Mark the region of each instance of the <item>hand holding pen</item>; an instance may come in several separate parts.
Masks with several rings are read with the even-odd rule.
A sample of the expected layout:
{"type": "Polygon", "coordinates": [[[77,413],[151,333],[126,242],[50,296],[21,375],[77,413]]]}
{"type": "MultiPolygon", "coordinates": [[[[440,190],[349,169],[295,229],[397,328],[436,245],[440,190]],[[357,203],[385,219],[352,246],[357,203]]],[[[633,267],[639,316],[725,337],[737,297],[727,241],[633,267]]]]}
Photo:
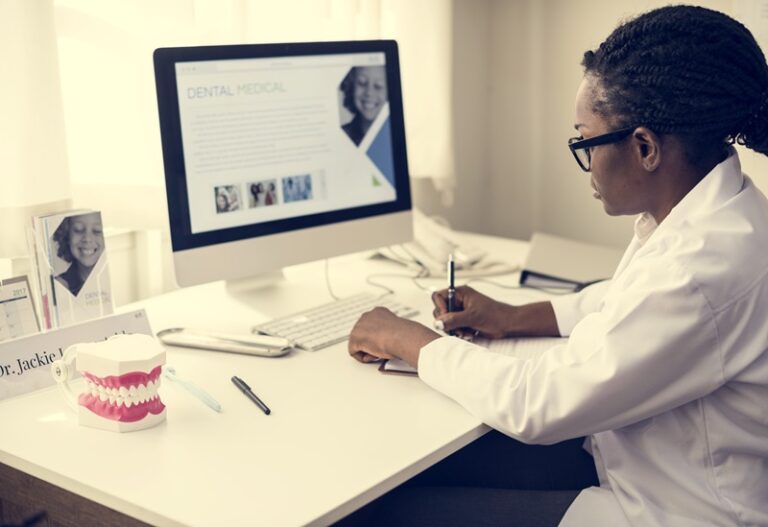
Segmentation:
{"type": "Polygon", "coordinates": [[[433,312],[435,319],[435,328],[441,331],[445,331],[449,335],[455,335],[456,326],[446,327],[446,321],[456,317],[449,315],[445,315],[461,311],[460,303],[457,297],[457,291],[455,287],[455,264],[453,254],[450,254],[447,264],[446,274],[448,281],[448,287],[446,290],[433,293],[432,298],[435,308],[433,312]]]}
{"type": "Polygon", "coordinates": [[[520,308],[494,300],[467,286],[454,287],[454,293],[450,293],[450,283],[449,288],[433,293],[432,298],[435,308],[433,312],[435,319],[435,327],[450,334],[469,339],[478,336],[492,339],[505,338],[513,335],[520,308]],[[449,309],[449,299],[453,296],[451,309],[449,309]]]}

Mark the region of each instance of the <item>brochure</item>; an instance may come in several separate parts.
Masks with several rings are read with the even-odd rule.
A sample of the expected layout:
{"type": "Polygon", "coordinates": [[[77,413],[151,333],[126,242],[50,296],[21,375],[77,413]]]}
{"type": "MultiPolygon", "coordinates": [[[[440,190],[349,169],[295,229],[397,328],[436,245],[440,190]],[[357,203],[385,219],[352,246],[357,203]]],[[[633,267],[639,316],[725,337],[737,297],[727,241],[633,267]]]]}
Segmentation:
{"type": "Polygon", "coordinates": [[[36,333],[40,330],[38,321],[32,301],[32,297],[27,276],[19,276],[0,280],[0,342],[6,340],[36,333]]]}
{"type": "Polygon", "coordinates": [[[113,310],[111,290],[101,215],[99,211],[88,211],[78,210],[33,217],[35,253],[39,281],[42,317],[46,329],[61,327],[111,314],[113,310]]]}

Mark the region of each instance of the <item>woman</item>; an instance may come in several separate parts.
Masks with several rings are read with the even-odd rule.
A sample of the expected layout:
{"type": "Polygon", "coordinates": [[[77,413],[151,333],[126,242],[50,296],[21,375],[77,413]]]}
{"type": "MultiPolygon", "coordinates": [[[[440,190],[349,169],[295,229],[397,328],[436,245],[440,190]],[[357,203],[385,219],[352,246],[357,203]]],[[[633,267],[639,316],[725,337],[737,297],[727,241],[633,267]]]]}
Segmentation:
{"type": "Polygon", "coordinates": [[[270,181],[269,184],[268,189],[266,193],[265,200],[265,205],[269,206],[275,204],[276,200],[276,189],[274,181],[270,181]]]}
{"type": "Polygon", "coordinates": [[[263,183],[252,183],[250,186],[250,191],[252,196],[251,203],[251,207],[260,207],[265,205],[263,183]]]}
{"type": "Polygon", "coordinates": [[[216,194],[216,212],[219,213],[229,212],[231,210],[230,206],[230,202],[228,197],[226,191],[222,189],[217,189],[216,194]]]}
{"type": "Polygon", "coordinates": [[[341,89],[344,95],[343,104],[354,116],[350,122],[341,127],[356,145],[359,145],[373,122],[388,99],[386,79],[386,74],[384,66],[370,66],[368,67],[353,67],[342,82],[341,89]]]}
{"type": "Polygon", "coordinates": [[[57,246],[57,256],[71,265],[63,272],[54,278],[67,288],[74,296],[78,295],[104,250],[104,239],[100,213],[96,212],[64,218],[52,236],[57,246]]]}
{"type": "MultiPolygon", "coordinates": [[[[418,367],[420,377],[496,429],[524,443],[550,444],[586,435],[600,480],[570,493],[469,488],[465,494],[426,487],[399,490],[381,510],[382,523],[412,524],[415,516],[442,525],[694,525],[768,525],[768,219],[768,201],[740,169],[734,142],[768,155],[768,64],[748,29],[726,15],[700,7],[674,6],[653,10],[619,26],[597,49],[584,54],[585,77],[577,93],[575,126],[581,136],[568,141],[570,149],[589,178],[594,194],[609,215],[638,214],[634,236],[612,280],[555,300],[520,306],[502,304],[465,287],[458,290],[459,312],[447,313],[445,291],[434,295],[436,323],[443,329],[493,338],[524,336],[569,336],[568,342],[530,360],[499,356],[459,338],[442,336],[380,308],[361,317],[351,335],[349,353],[364,362],[397,356],[418,367]]],[[[561,465],[580,462],[576,451],[572,459],[560,458],[561,465]]],[[[518,467],[509,464],[506,471],[513,476],[518,467]]],[[[525,488],[525,482],[515,481],[512,488],[525,488]]],[[[545,483],[528,488],[553,488],[545,483]]]]}

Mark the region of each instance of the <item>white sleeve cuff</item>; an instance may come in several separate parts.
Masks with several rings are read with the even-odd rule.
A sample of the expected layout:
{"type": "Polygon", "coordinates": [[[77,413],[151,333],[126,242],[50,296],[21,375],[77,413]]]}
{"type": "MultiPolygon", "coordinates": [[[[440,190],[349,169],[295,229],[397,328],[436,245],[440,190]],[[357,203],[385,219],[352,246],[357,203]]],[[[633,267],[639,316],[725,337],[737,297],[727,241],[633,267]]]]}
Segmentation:
{"type": "Polygon", "coordinates": [[[420,351],[417,366],[418,374],[421,379],[429,385],[432,386],[426,379],[433,373],[435,364],[439,359],[440,352],[446,349],[446,343],[445,341],[451,337],[441,337],[430,342],[421,348],[420,351]]]}
{"type": "MultiPolygon", "coordinates": [[[[455,391],[457,386],[456,377],[461,375],[457,372],[457,359],[460,356],[465,359],[467,354],[474,352],[488,353],[487,349],[457,337],[446,336],[432,341],[421,348],[418,363],[418,376],[429,386],[445,394],[450,394],[455,391]],[[454,360],[448,360],[451,355],[454,360]]],[[[459,363],[464,362],[459,359],[459,363]]]]}
{"type": "Polygon", "coordinates": [[[556,297],[550,300],[556,319],[559,332],[562,337],[567,337],[584,315],[579,307],[580,303],[580,292],[556,297]]]}
{"type": "Polygon", "coordinates": [[[611,280],[605,280],[591,285],[587,287],[580,292],[561,296],[551,299],[550,301],[554,311],[559,331],[561,336],[565,337],[570,335],[576,325],[587,315],[599,310],[603,299],[611,283],[611,280]]]}

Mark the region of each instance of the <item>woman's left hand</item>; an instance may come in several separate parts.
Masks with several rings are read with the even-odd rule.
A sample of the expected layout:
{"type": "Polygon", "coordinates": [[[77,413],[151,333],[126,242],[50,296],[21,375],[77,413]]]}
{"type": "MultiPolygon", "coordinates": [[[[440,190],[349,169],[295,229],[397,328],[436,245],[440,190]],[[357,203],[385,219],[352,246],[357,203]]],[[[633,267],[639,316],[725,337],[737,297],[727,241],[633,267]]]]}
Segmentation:
{"type": "Polygon", "coordinates": [[[378,307],[361,316],[355,325],[350,336],[348,348],[350,355],[359,361],[367,363],[374,362],[384,359],[401,358],[416,368],[420,349],[428,343],[440,337],[437,333],[418,323],[398,317],[386,308],[378,307]]]}

